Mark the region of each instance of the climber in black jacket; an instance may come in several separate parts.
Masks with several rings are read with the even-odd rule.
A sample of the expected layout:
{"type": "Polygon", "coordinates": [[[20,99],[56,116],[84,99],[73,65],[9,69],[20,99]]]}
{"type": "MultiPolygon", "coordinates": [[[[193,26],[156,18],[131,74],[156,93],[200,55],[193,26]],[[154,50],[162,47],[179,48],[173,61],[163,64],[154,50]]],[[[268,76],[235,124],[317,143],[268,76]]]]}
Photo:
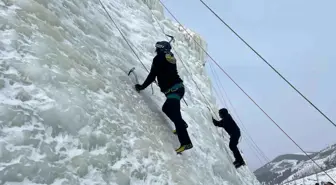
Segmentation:
{"type": "Polygon", "coordinates": [[[236,168],[238,168],[243,165],[245,165],[245,163],[241,155],[237,146],[241,135],[240,130],[238,126],[233,119],[230,114],[229,114],[227,109],[223,108],[219,110],[219,115],[222,120],[218,121],[213,118],[212,119],[215,126],[219,127],[223,127],[230,136],[230,141],[229,146],[235,158],[235,161],[232,163],[234,164],[236,168]]]}
{"type": "Polygon", "coordinates": [[[155,46],[157,55],[154,57],[150,72],[142,85],[138,84],[135,85],[135,89],[139,92],[149,86],[157,77],[158,84],[160,88],[162,93],[164,93],[167,99],[164,104],[162,108],[163,111],[170,119],[175,124],[176,132],[178,136],[181,146],[175,152],[180,153],[187,149],[191,149],[193,146],[188,134],[186,127],[187,127],[187,123],[183,120],[180,109],[180,100],[183,98],[185,91],[182,79],[179,76],[177,71],[176,60],[171,50],[171,46],[169,42],[165,41],[161,41],[157,42],[155,46]]]}

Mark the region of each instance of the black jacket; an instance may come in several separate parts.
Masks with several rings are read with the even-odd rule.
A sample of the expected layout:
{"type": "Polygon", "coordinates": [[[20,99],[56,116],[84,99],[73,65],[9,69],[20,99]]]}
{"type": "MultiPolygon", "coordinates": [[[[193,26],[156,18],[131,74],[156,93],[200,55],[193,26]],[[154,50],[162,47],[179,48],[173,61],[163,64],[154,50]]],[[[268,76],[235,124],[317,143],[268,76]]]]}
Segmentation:
{"type": "Polygon", "coordinates": [[[144,89],[154,81],[157,76],[157,78],[158,84],[162,92],[166,92],[167,91],[173,86],[178,83],[183,82],[181,78],[179,76],[177,71],[176,60],[173,54],[174,53],[168,52],[166,53],[160,52],[154,57],[150,72],[146,79],[142,85],[143,90],[144,89]]]}
{"type": "Polygon", "coordinates": [[[213,120],[214,125],[219,127],[223,127],[230,136],[240,136],[240,130],[236,123],[233,119],[230,114],[227,114],[222,120],[218,121],[214,119],[213,120]]]}

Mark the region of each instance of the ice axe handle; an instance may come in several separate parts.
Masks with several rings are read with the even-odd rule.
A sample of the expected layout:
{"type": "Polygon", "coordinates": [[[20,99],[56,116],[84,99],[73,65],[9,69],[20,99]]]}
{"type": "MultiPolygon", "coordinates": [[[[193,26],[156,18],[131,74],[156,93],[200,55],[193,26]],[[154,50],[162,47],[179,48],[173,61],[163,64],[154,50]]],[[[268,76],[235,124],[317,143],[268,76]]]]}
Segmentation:
{"type": "Polygon", "coordinates": [[[170,43],[175,40],[173,36],[166,34],[166,36],[170,37],[171,40],[168,42],[170,43]]]}
{"type": "Polygon", "coordinates": [[[135,69],[135,67],[133,67],[128,73],[128,77],[135,69]]]}
{"type": "Polygon", "coordinates": [[[134,77],[135,77],[136,83],[137,84],[139,84],[138,78],[134,71],[135,69],[135,67],[133,67],[128,73],[128,75],[129,77],[132,72],[134,77]]]}

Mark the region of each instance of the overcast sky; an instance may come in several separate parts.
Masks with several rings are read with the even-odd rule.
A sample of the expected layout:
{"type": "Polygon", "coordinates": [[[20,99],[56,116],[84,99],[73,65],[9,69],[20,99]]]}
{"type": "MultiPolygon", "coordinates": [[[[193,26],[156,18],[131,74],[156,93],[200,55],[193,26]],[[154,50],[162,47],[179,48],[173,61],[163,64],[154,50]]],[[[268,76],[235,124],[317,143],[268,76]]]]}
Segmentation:
{"type": "MultiPolygon", "coordinates": [[[[222,0],[205,0],[219,15],[283,75],[336,123],[336,53],[335,49],[336,37],[336,2],[332,0],[315,1],[311,0],[290,0],[272,1],[266,0],[244,1],[222,0]]],[[[332,125],[293,90],[256,55],[233,34],[197,0],[162,0],[166,5],[184,25],[198,33],[207,41],[209,52],[232,77],[305,151],[317,151],[331,144],[336,143],[336,128],[332,125]]],[[[281,154],[302,152],[237,88],[216,66],[216,71],[238,115],[254,140],[267,156],[271,159],[281,154]]],[[[248,145],[246,138],[240,145],[251,168],[255,169],[261,165],[259,161],[248,145]]],[[[209,65],[214,65],[208,60],[207,68],[210,73],[209,65]]]]}

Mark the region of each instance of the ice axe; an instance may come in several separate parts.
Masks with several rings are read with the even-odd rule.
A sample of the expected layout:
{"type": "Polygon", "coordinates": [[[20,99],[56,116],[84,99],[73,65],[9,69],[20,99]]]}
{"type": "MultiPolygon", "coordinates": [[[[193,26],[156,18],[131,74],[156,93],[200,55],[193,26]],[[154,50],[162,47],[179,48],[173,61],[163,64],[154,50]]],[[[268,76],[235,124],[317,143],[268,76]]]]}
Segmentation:
{"type": "MultiPolygon", "coordinates": [[[[130,76],[131,72],[135,78],[137,84],[139,84],[138,78],[135,72],[135,67],[134,67],[128,72],[128,76],[130,76]]],[[[151,84],[152,94],[154,94],[153,86],[151,84]]]]}
{"type": "Polygon", "coordinates": [[[133,73],[135,69],[135,67],[133,67],[128,73],[128,75],[129,77],[132,72],[135,78],[137,84],[138,82],[139,84],[137,76],[135,73],[133,73]]]}
{"type": "Polygon", "coordinates": [[[173,41],[175,41],[174,37],[170,35],[166,34],[164,34],[170,38],[169,44],[170,43],[173,41]]]}

